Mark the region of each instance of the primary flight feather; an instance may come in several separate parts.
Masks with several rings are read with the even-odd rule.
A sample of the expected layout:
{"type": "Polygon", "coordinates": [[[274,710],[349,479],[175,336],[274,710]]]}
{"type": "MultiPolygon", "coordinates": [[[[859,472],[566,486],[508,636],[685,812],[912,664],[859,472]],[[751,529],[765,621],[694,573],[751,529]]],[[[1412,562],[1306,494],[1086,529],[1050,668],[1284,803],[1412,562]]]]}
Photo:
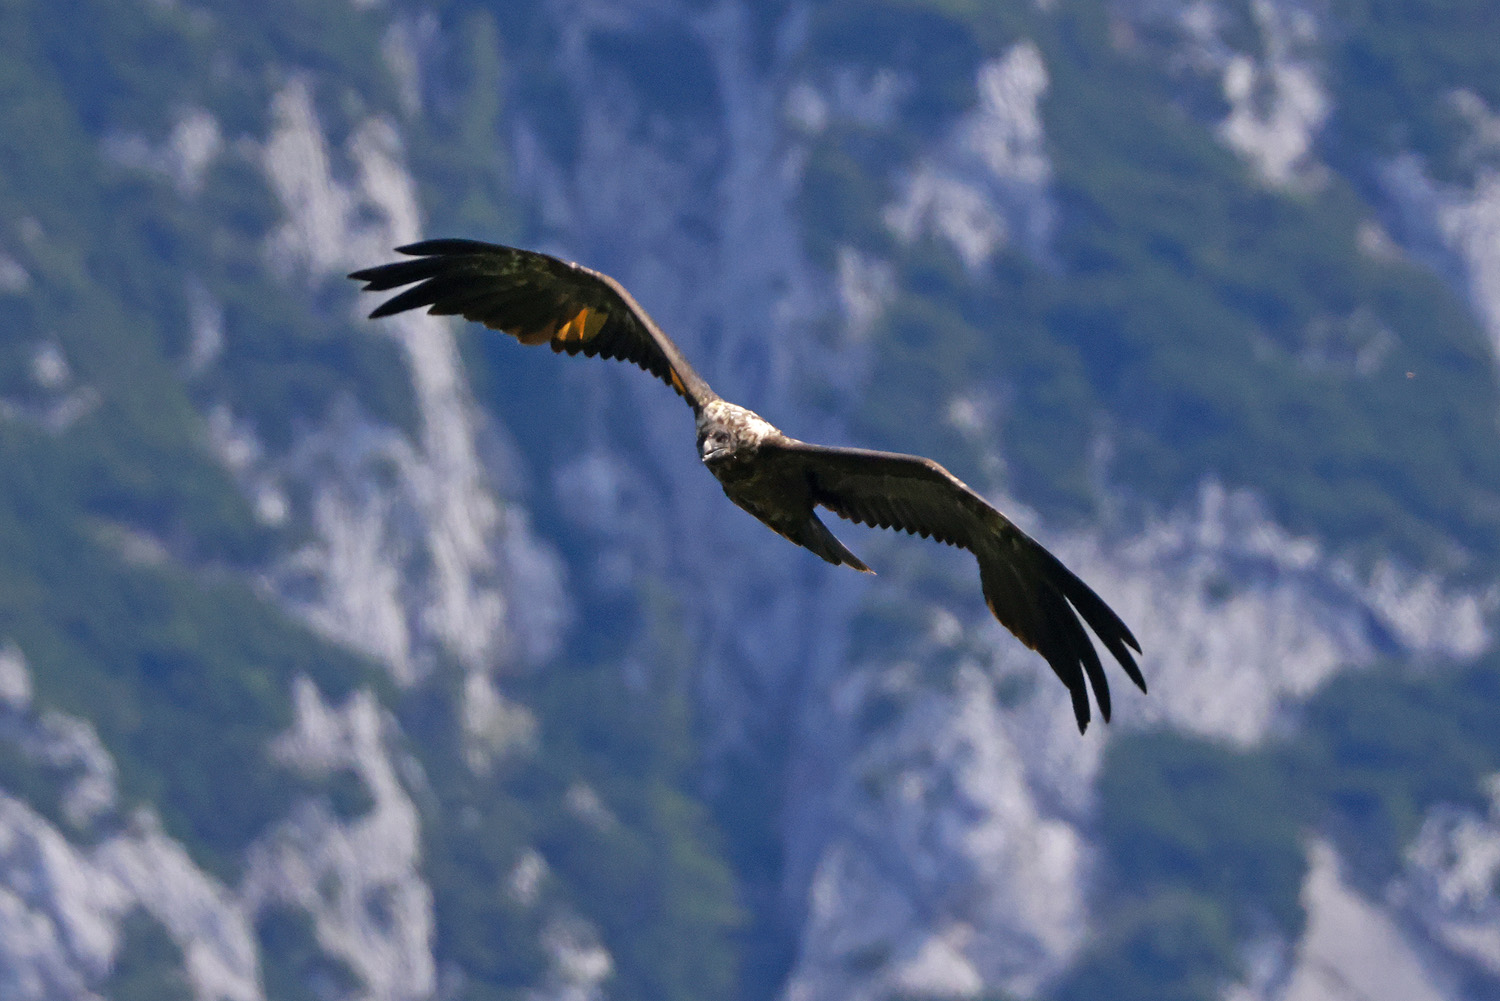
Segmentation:
{"type": "Polygon", "coordinates": [[[1029,647],[1040,653],[1069,691],[1080,732],[1090,722],[1090,688],[1106,722],[1112,713],[1108,682],[1085,623],[1143,692],[1147,686],[1132,654],[1141,646],[1117,614],[1086,584],[979,495],[936,462],[916,456],[809,444],[786,436],[754,413],[718,397],[625,289],[611,277],[545,254],[470,240],[441,239],[397,248],[411,259],[351,273],[369,292],[408,287],[372,311],[372,319],[426,306],[434,315],[459,315],[532,344],[547,343],[556,351],[630,361],[661,379],[683,396],[695,413],[699,455],[732,501],[781,535],[832,563],[870,572],[816,516],[819,505],[852,522],[898,529],[969,550],[978,560],[983,594],[994,617],[1029,647]]]}

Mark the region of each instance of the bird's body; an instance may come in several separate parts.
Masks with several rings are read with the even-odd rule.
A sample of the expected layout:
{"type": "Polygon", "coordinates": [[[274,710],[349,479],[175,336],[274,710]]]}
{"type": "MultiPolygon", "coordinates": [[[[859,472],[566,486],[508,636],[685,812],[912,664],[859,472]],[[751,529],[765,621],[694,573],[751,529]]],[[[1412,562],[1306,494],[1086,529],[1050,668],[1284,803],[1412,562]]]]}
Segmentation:
{"type": "Polygon", "coordinates": [[[817,518],[811,484],[795,464],[783,460],[795,446],[804,444],[788,437],[751,410],[717,399],[707,403],[697,418],[699,455],[731,501],[784,537],[807,548],[833,565],[846,564],[869,573],[869,568],[842,545],[817,518]]]}
{"type": "Polygon", "coordinates": [[[398,249],[416,259],[366,269],[350,275],[371,291],[414,285],[374,310],[373,318],[424,306],[437,315],[459,314],[514,336],[524,344],[549,343],[554,351],[628,360],[667,382],[689,403],[695,414],[699,456],[733,502],[782,536],[834,564],[871,572],[816,516],[818,506],[855,523],[898,529],[969,550],[977,557],[985,602],[999,621],[1044,658],[1068,688],[1080,731],[1088,724],[1090,687],[1106,721],[1110,714],[1109,689],[1097,651],[1083,627],[1085,621],[1138,687],[1147,688],[1130,650],[1141,650],[1130,630],[1094,591],[978,494],[934,461],[917,456],[809,444],[789,437],[750,410],[720,399],[622,286],[606,275],[540,253],[466,240],[434,240],[398,249]]]}

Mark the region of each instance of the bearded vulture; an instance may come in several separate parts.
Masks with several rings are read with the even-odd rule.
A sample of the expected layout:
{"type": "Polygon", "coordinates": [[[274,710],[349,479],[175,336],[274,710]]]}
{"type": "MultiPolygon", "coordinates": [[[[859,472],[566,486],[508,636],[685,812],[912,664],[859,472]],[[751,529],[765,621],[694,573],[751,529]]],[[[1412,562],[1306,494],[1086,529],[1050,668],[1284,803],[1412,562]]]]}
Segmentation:
{"type": "Polygon", "coordinates": [[[696,417],[698,454],[729,498],[777,533],[831,563],[871,572],[815,515],[817,505],[855,523],[898,529],[969,550],[978,560],[983,597],[998,621],[1044,658],[1069,691],[1080,732],[1090,720],[1089,686],[1106,722],[1112,713],[1109,687],[1097,652],[1082,623],[1086,623],[1142,692],[1147,686],[1131,652],[1141,648],[1121,618],[1084,582],[977,493],[931,459],[908,455],[810,444],[786,436],[754,412],[719,398],[623,286],[607,275],[540,253],[469,240],[437,239],[397,248],[412,259],[369,268],[349,275],[371,292],[410,286],[372,311],[372,319],[426,306],[433,315],[459,315],[532,345],[549,344],[553,351],[625,360],[664,380],[688,402],[696,417]]]}

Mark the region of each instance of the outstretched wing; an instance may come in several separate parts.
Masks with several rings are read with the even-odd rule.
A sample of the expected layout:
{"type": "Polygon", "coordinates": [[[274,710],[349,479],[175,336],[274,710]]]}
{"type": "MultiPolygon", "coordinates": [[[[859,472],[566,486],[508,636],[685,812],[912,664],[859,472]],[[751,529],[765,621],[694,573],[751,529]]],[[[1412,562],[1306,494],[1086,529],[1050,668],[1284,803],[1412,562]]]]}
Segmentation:
{"type": "Polygon", "coordinates": [[[685,361],[678,349],[618,282],[608,276],[545,254],[471,240],[436,239],[399,247],[397,251],[415,258],[353,272],[349,277],[365,283],[364,291],[381,291],[413,285],[376,308],[369,316],[377,318],[425,306],[434,315],[457,315],[514,336],[525,345],[548,343],[554,351],[619,359],[633,363],[670,384],[697,412],[716,395],[685,361]]]}
{"type": "Polygon", "coordinates": [[[937,463],[921,457],[865,450],[811,445],[789,439],[773,447],[775,461],[795,464],[805,476],[815,501],[845,519],[875,527],[894,528],[969,550],[978,558],[984,597],[995,617],[1029,647],[1039,652],[1070,691],[1077,724],[1082,732],[1091,718],[1086,677],[1105,720],[1110,719],[1111,705],[1108,684],[1096,650],[1083,627],[1085,622],[1143,692],[1147,687],[1131,651],[1140,652],[1139,643],[1116,613],[1085,583],[978,494],[937,463]]]}

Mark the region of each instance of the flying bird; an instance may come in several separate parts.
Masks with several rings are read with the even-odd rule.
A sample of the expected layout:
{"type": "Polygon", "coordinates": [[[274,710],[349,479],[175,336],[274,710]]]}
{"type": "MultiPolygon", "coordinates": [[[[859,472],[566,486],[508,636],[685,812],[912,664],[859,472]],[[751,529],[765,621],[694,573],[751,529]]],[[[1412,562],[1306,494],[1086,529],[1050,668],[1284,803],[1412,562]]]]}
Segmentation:
{"type": "Polygon", "coordinates": [[[371,312],[372,319],[426,306],[433,315],[458,315],[510,335],[526,345],[549,344],[553,351],[629,361],[668,383],[693,408],[699,456],[733,502],[785,538],[829,562],[871,572],[816,516],[817,506],[855,523],[897,529],[969,550],[978,560],[983,596],[998,621],[1044,658],[1068,690],[1080,733],[1090,721],[1089,687],[1106,722],[1112,713],[1108,682],[1085,622],[1143,693],[1147,686],[1131,651],[1140,652],[1139,643],[1121,619],[1091,588],[981,496],[933,460],[917,456],[806,443],[787,436],[752,411],[721,399],[683,358],[682,353],[621,284],[609,276],[545,254],[470,240],[436,239],[396,248],[413,259],[363,269],[348,276],[375,292],[410,286],[371,312]]]}

